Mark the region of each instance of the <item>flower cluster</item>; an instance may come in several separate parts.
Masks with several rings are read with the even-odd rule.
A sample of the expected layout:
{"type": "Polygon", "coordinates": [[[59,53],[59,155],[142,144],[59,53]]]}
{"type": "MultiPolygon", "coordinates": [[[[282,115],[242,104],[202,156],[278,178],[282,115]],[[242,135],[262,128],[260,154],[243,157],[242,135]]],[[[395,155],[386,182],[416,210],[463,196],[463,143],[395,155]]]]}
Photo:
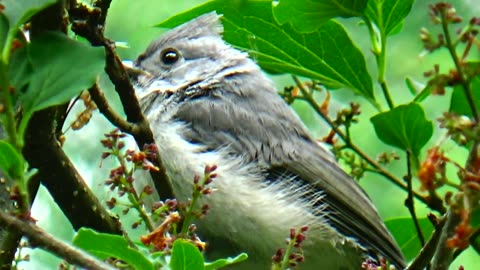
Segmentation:
{"type": "Polygon", "coordinates": [[[305,234],[308,230],[308,226],[302,226],[298,231],[292,227],[290,230],[290,235],[288,239],[286,239],[287,249],[279,248],[276,253],[272,257],[272,261],[273,265],[272,269],[279,269],[294,268],[304,261],[304,257],[302,249],[302,244],[306,238],[305,234]]]}
{"type": "MultiPolygon", "coordinates": [[[[134,179],[133,175],[136,170],[157,171],[157,167],[153,165],[152,161],[158,157],[156,145],[145,145],[143,151],[125,150],[125,143],[122,139],[126,138],[126,134],[121,132],[117,128],[104,136],[106,137],[101,142],[106,151],[102,153],[102,160],[112,156],[118,161],[119,166],[110,170],[109,178],[105,181],[105,185],[109,186],[111,191],[117,190],[117,194],[120,198],[126,194],[130,203],[122,212],[125,216],[131,208],[136,209],[140,216],[140,219],[132,224],[133,229],[137,227],[143,222],[153,231],[153,228],[150,219],[143,206],[143,199],[147,196],[153,194],[154,190],[150,185],[144,185],[139,193],[133,185],[134,179]]],[[[111,209],[118,205],[117,199],[113,197],[105,203],[111,209]]]]}
{"type": "Polygon", "coordinates": [[[210,195],[214,190],[209,186],[217,175],[217,165],[205,165],[203,178],[195,174],[193,181],[192,199],[185,203],[179,203],[175,200],[167,200],[164,202],[158,202],[153,205],[152,210],[153,215],[163,218],[163,223],[150,233],[140,238],[144,245],[151,245],[157,251],[169,252],[174,241],[178,238],[187,239],[202,251],[205,250],[206,244],[199,239],[196,234],[196,226],[190,222],[195,218],[203,218],[208,212],[209,208],[208,204],[203,204],[198,210],[197,206],[198,200],[203,196],[210,195]],[[178,226],[181,226],[181,230],[177,231],[178,226]]]}

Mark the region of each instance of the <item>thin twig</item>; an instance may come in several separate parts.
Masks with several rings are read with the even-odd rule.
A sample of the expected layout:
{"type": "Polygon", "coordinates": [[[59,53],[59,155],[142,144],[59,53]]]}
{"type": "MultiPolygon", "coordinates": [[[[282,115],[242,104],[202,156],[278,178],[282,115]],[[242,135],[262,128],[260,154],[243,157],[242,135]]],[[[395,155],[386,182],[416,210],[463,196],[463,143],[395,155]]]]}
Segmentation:
{"type": "Polygon", "coordinates": [[[99,260],[79,249],[58,240],[31,222],[24,221],[17,218],[2,211],[0,211],[0,224],[5,227],[12,228],[19,231],[30,240],[31,243],[56,255],[64,259],[70,263],[92,270],[109,270],[114,268],[99,260]]]}
{"type": "Polygon", "coordinates": [[[407,180],[408,192],[408,196],[406,200],[405,199],[405,204],[409,211],[412,217],[416,231],[422,247],[425,246],[425,238],[422,231],[421,230],[417,215],[416,214],[414,203],[413,191],[412,180],[412,169],[411,158],[412,158],[410,149],[406,151],[407,167],[407,175],[405,178],[406,182],[407,180]]]}
{"type": "Polygon", "coordinates": [[[131,134],[137,134],[139,131],[139,126],[133,123],[128,122],[124,120],[121,116],[117,114],[109,104],[103,92],[99,88],[98,84],[94,84],[89,90],[90,95],[101,113],[114,125],[124,132],[131,134]]]}
{"type": "MultiPolygon", "coordinates": [[[[408,191],[408,188],[405,183],[396,177],[371,158],[350,140],[338,127],[323,111],[316,101],[311,93],[305,88],[297,77],[293,75],[293,78],[303,95],[305,99],[313,108],[316,112],[335,132],[345,143],[347,147],[351,149],[355,152],[361,157],[369,164],[377,170],[379,174],[385,177],[397,186],[406,191],[408,191]]],[[[415,198],[427,205],[433,210],[437,211],[440,213],[445,213],[446,210],[441,201],[431,200],[435,198],[426,198],[419,194],[415,192],[413,192],[415,198]]]]}
{"type": "Polygon", "coordinates": [[[442,28],[445,38],[446,46],[451,56],[456,68],[460,82],[467,98],[468,103],[472,111],[472,114],[477,123],[479,122],[480,118],[478,110],[474,101],[475,100],[473,96],[472,91],[470,84],[467,80],[466,75],[463,68],[462,69],[462,64],[455,50],[455,46],[453,45],[449,29],[448,28],[448,21],[446,12],[449,12],[445,9],[440,9],[441,20],[441,24],[442,28]]]}

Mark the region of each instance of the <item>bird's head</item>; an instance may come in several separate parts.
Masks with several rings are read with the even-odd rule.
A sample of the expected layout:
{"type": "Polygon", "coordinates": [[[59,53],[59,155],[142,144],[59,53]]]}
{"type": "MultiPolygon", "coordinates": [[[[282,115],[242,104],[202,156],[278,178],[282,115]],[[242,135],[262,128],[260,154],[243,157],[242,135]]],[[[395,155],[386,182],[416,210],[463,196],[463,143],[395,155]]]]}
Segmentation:
{"type": "Polygon", "coordinates": [[[224,42],[221,36],[223,28],[220,22],[221,15],[211,12],[186,23],[166,33],[151,43],[145,51],[134,62],[129,72],[136,87],[137,95],[141,100],[147,97],[152,98],[152,93],[157,98],[166,98],[179,91],[183,91],[193,86],[203,87],[205,88],[218,82],[221,78],[235,73],[245,65],[252,66],[247,54],[235,49],[224,42]]]}

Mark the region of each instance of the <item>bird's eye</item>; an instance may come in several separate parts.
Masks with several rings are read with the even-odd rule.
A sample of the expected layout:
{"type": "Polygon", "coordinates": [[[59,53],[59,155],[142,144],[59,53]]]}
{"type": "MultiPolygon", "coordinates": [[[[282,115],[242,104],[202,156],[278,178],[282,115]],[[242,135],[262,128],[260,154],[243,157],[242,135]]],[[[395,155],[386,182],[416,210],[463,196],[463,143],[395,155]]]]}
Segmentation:
{"type": "Polygon", "coordinates": [[[162,62],[163,63],[167,65],[171,65],[175,63],[179,60],[180,56],[179,52],[176,49],[172,48],[167,48],[161,52],[160,58],[162,62]]]}

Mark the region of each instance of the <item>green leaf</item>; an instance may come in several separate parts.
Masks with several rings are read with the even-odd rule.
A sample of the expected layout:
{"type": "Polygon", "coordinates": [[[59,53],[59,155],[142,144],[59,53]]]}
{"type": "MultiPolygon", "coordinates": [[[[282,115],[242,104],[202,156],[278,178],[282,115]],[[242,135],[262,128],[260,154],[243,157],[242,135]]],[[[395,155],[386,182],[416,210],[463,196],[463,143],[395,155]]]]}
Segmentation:
{"type": "Polygon", "coordinates": [[[219,259],[213,262],[207,263],[205,265],[205,270],[213,270],[221,268],[226,266],[244,261],[248,259],[248,255],[246,253],[242,253],[237,256],[233,258],[219,259]]]}
{"type": "Polygon", "coordinates": [[[24,172],[24,163],[22,157],[12,145],[5,141],[0,140],[0,169],[7,175],[12,179],[20,179],[24,172]]]}
{"type": "Polygon", "coordinates": [[[400,32],[402,26],[405,18],[410,12],[412,8],[414,0],[369,0],[365,14],[372,20],[385,37],[400,32]]]}
{"type": "Polygon", "coordinates": [[[193,9],[177,15],[159,24],[160,27],[173,27],[192,19],[200,15],[214,10],[223,15],[222,21],[224,28],[224,38],[227,42],[240,49],[248,52],[264,70],[276,73],[290,73],[314,79],[332,89],[344,87],[351,89],[375,104],[372,80],[367,70],[364,57],[359,49],[355,46],[343,27],[339,23],[332,21],[325,23],[315,32],[306,34],[297,32],[288,24],[280,27],[273,18],[271,1],[255,1],[251,0],[233,1],[214,0],[193,9]]]}
{"type": "MultiPolygon", "coordinates": [[[[421,249],[421,245],[412,218],[400,218],[386,221],[385,223],[387,227],[394,237],[396,241],[400,247],[407,261],[409,261],[416,257],[419,253],[421,249]]],[[[434,230],[434,228],[430,222],[426,217],[418,220],[421,230],[427,240],[434,230]]]]}
{"type": "Polygon", "coordinates": [[[378,114],[372,117],[371,121],[374,126],[377,136],[385,143],[399,148],[403,150],[411,150],[413,154],[417,157],[422,147],[426,144],[433,134],[433,123],[425,118],[425,114],[421,106],[416,103],[411,103],[409,104],[399,106],[389,111],[378,114]]]}
{"type": "Polygon", "coordinates": [[[93,47],[89,45],[75,41],[63,35],[56,33],[46,33],[46,34],[32,41],[27,48],[27,59],[22,59],[29,62],[24,64],[26,69],[32,68],[32,73],[24,72],[24,77],[16,79],[21,84],[14,87],[21,87],[27,80],[29,84],[25,93],[19,96],[19,100],[24,110],[24,117],[22,120],[19,133],[22,134],[31,114],[36,111],[52,106],[61,104],[66,102],[78,94],[83,90],[93,85],[104,68],[105,57],[103,48],[99,47],[93,47]]]}
{"type": "Polygon", "coordinates": [[[30,79],[30,84],[28,90],[20,99],[25,110],[30,111],[37,111],[55,105],[61,104],[71,99],[81,91],[91,86],[95,83],[97,78],[103,70],[105,63],[105,58],[104,49],[100,47],[93,47],[89,45],[75,41],[63,35],[55,33],[48,33],[40,38],[32,41],[28,49],[28,55],[34,71],[30,79]]]}
{"type": "Polygon", "coordinates": [[[74,237],[73,244],[102,260],[104,260],[110,257],[114,257],[122,260],[129,264],[133,269],[152,270],[154,269],[153,264],[141,253],[137,250],[130,248],[126,239],[121,236],[96,232],[90,229],[81,228],[74,237]]]}
{"type": "MultiPolygon", "coordinates": [[[[455,113],[459,115],[472,116],[472,112],[471,107],[465,94],[464,88],[460,85],[456,85],[453,90],[451,98],[450,107],[449,111],[455,113]]],[[[470,87],[473,91],[472,90],[473,101],[477,109],[480,109],[480,76],[476,76],[470,83],[470,87]]]]}
{"type": "Polygon", "coordinates": [[[16,94],[15,98],[18,98],[18,95],[21,95],[26,89],[30,80],[31,75],[34,73],[30,61],[28,60],[27,47],[22,47],[15,50],[11,56],[10,62],[8,66],[8,74],[10,86],[11,85],[15,87],[15,94],[16,94]]]}
{"type": "MultiPolygon", "coordinates": [[[[470,220],[470,225],[475,228],[479,228],[480,226],[480,208],[478,207],[477,207],[473,209],[470,220]]],[[[477,238],[480,238],[480,236],[477,236],[477,238]]]]}
{"type": "Polygon", "coordinates": [[[197,247],[191,243],[185,240],[181,239],[177,239],[173,244],[172,253],[170,262],[170,266],[172,270],[201,270],[205,269],[203,256],[197,247]]]}
{"type": "Polygon", "coordinates": [[[278,4],[273,9],[273,14],[277,22],[281,25],[289,22],[300,32],[312,32],[316,30],[324,23],[333,18],[338,17],[348,18],[349,17],[362,16],[363,12],[366,7],[368,0],[280,0],[278,4]]]}

